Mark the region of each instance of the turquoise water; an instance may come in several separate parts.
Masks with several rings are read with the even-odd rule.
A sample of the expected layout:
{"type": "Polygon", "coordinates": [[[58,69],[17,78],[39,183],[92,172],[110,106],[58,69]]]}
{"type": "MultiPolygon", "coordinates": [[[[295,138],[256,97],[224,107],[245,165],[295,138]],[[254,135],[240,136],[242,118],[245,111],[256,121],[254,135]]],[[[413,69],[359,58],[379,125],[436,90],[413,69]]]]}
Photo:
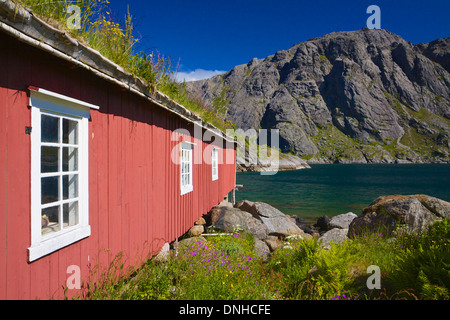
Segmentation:
{"type": "Polygon", "coordinates": [[[287,214],[293,214],[311,221],[320,216],[325,215],[332,216],[351,211],[359,215],[364,207],[368,206],[373,200],[382,195],[405,194],[425,194],[445,200],[450,202],[450,165],[446,164],[401,164],[388,165],[384,164],[330,164],[326,165],[311,165],[312,169],[280,172],[273,176],[263,176],[258,173],[237,173],[237,183],[245,186],[236,193],[237,201],[246,199],[250,200],[267,202],[287,214]]]}

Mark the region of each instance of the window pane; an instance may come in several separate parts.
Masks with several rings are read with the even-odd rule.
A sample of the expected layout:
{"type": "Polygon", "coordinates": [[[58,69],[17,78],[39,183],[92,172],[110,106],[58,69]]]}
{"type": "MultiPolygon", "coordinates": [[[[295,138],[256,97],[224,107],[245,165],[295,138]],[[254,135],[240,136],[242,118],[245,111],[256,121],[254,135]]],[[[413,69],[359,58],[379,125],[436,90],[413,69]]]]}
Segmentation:
{"type": "Polygon", "coordinates": [[[78,144],[78,122],[76,121],[71,120],[67,119],[63,119],[63,143],[68,144],[78,144]]]}
{"type": "Polygon", "coordinates": [[[63,170],[64,172],[73,171],[77,171],[78,169],[78,148],[68,147],[64,147],[63,150],[63,170]]]}
{"type": "Polygon", "coordinates": [[[75,175],[67,175],[63,176],[63,198],[64,200],[76,198],[78,197],[78,176],[77,174],[75,175]]]}
{"type": "Polygon", "coordinates": [[[58,136],[59,138],[59,118],[46,115],[42,114],[41,117],[41,141],[43,142],[58,143],[59,141],[58,136]]]}
{"type": "Polygon", "coordinates": [[[57,147],[41,147],[41,172],[43,173],[58,172],[59,170],[58,162],[59,156],[59,148],[57,147]]]}
{"type": "Polygon", "coordinates": [[[60,230],[59,218],[59,214],[60,206],[56,206],[54,207],[53,207],[42,209],[41,218],[41,234],[44,235],[56,232],[60,230]]]}
{"type": "Polygon", "coordinates": [[[46,204],[58,201],[59,199],[59,177],[49,177],[47,178],[42,178],[41,181],[41,200],[42,204],[46,204]]]}
{"type": "Polygon", "coordinates": [[[79,223],[78,202],[72,202],[74,203],[64,204],[63,207],[63,227],[65,228],[73,226],[79,224],[79,223]]]}

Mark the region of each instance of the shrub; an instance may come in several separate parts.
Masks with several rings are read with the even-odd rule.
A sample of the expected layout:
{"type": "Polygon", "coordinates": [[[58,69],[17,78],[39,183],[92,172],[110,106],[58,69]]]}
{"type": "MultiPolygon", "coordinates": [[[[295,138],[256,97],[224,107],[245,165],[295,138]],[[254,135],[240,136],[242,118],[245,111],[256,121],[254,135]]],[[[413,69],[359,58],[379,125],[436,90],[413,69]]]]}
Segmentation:
{"type": "Polygon", "coordinates": [[[316,238],[309,240],[293,240],[285,243],[283,247],[279,248],[273,255],[268,263],[267,267],[279,276],[279,286],[283,297],[293,299],[297,299],[301,298],[301,289],[305,286],[304,282],[310,279],[309,271],[314,267],[319,251],[319,246],[316,238]]]}
{"type": "Polygon", "coordinates": [[[421,234],[404,234],[400,236],[397,243],[398,255],[395,268],[388,278],[389,283],[393,292],[406,289],[412,290],[419,299],[450,299],[450,223],[445,219],[442,221],[436,222],[425,232],[421,234]]]}
{"type": "Polygon", "coordinates": [[[219,299],[237,300],[244,299],[324,299],[329,300],[394,299],[450,299],[450,227],[447,220],[435,224],[421,235],[399,234],[393,238],[386,238],[382,233],[359,236],[339,244],[333,243],[329,249],[321,248],[316,238],[308,240],[289,239],[273,253],[267,264],[256,256],[253,237],[245,233],[238,233],[216,237],[210,237],[206,243],[200,241],[172,256],[165,262],[158,262],[151,260],[132,277],[116,277],[117,269],[121,270],[119,259],[101,283],[90,287],[97,290],[83,296],[92,299],[198,299],[204,300],[219,299]],[[369,265],[377,265],[381,271],[381,290],[368,290],[366,283],[369,276],[366,272],[369,265]]]}
{"type": "Polygon", "coordinates": [[[236,234],[232,236],[217,238],[210,242],[206,243],[199,242],[179,255],[179,262],[183,267],[183,278],[180,283],[183,293],[178,297],[184,299],[224,299],[228,300],[239,299],[262,299],[267,298],[270,294],[267,289],[266,283],[261,276],[262,269],[253,249],[251,237],[241,234],[236,234]]]}

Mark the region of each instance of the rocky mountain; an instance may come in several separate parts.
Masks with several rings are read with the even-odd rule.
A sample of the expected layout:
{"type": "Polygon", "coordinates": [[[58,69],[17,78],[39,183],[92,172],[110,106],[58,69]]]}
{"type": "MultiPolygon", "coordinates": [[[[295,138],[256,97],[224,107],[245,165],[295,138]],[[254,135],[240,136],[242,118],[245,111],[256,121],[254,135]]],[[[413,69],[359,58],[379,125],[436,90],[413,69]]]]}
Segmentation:
{"type": "Polygon", "coordinates": [[[280,129],[280,147],[282,152],[295,154],[310,162],[358,162],[362,163],[397,162],[450,162],[450,38],[436,40],[430,43],[414,45],[387,30],[370,30],[366,28],[358,31],[332,33],[297,44],[264,59],[253,59],[247,64],[237,66],[227,73],[205,80],[186,83],[186,89],[192,93],[201,96],[213,106],[214,110],[244,129],[280,129]]]}

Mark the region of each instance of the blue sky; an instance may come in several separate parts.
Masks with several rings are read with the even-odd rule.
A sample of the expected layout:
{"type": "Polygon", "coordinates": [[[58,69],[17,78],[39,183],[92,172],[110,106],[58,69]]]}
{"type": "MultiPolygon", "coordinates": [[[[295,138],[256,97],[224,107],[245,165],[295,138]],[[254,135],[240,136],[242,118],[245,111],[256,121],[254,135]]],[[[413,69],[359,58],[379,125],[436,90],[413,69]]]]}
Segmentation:
{"type": "Polygon", "coordinates": [[[141,38],[139,50],[157,50],[177,63],[181,58],[180,72],[185,76],[191,75],[195,79],[230,70],[236,65],[248,63],[253,57],[262,58],[288,48],[297,43],[332,32],[358,30],[364,27],[369,16],[366,12],[368,5],[378,5],[381,10],[381,27],[399,35],[411,43],[429,42],[438,38],[450,37],[450,0],[389,0],[343,0],[339,1],[311,0],[165,0],[110,0],[110,5],[119,18],[125,14],[128,3],[134,19],[136,34],[141,38]]]}

